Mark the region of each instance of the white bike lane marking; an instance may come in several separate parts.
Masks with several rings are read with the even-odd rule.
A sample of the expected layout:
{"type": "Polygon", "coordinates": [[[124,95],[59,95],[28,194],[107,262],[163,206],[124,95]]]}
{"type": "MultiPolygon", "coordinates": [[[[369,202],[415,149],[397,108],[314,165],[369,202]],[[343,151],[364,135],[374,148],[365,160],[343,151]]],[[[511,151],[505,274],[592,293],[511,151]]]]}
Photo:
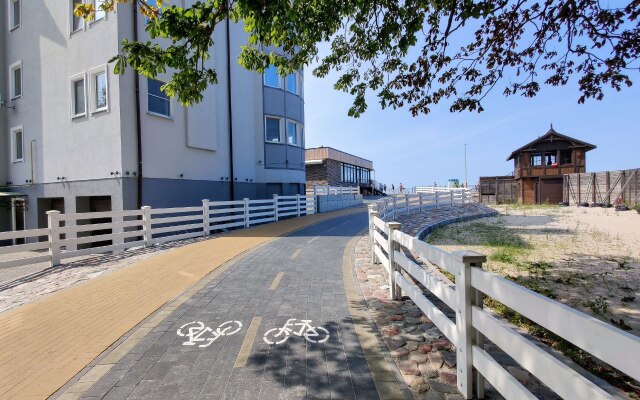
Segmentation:
{"type": "Polygon", "coordinates": [[[198,347],[207,347],[213,343],[214,341],[223,336],[230,336],[240,331],[242,327],[242,323],[239,321],[227,321],[221,324],[215,330],[207,326],[202,321],[191,321],[181,326],[176,332],[178,336],[187,337],[187,341],[183,342],[183,345],[188,346],[192,346],[199,344],[198,347]],[[199,343],[205,342],[202,344],[199,343]]]}
{"type": "Polygon", "coordinates": [[[329,339],[330,335],[328,330],[321,326],[312,326],[312,320],[305,320],[289,319],[282,328],[273,328],[264,333],[263,340],[270,345],[278,345],[284,343],[293,335],[303,337],[308,341],[312,343],[324,343],[329,339]]]}

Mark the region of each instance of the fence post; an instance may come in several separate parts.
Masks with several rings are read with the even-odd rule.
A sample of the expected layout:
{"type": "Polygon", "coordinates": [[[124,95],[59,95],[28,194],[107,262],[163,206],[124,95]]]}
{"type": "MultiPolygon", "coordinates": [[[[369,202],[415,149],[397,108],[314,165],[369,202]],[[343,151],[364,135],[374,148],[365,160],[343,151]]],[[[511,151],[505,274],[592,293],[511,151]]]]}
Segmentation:
{"type": "Polygon", "coordinates": [[[55,210],[46,212],[48,220],[48,227],[49,231],[48,238],[49,246],[50,266],[54,266],[59,265],[61,261],[60,256],[60,230],[59,232],[60,224],[60,212],[55,210]]]}
{"type": "Polygon", "coordinates": [[[300,194],[296,194],[296,201],[297,213],[297,217],[300,217],[301,215],[301,198],[300,194]]]}
{"type": "MultiPolygon", "coordinates": [[[[482,294],[474,290],[471,285],[471,268],[479,267],[486,262],[486,256],[470,251],[463,251],[452,252],[459,261],[455,284],[455,290],[457,297],[456,323],[457,333],[457,383],[458,389],[466,399],[472,399],[474,379],[472,357],[472,344],[482,346],[482,339],[479,333],[473,329],[471,317],[473,305],[482,306],[482,294]]],[[[476,372],[476,392],[479,398],[484,398],[484,379],[476,372]]]]}
{"type": "Polygon", "coordinates": [[[244,227],[246,228],[250,226],[249,219],[249,200],[248,198],[244,198],[243,200],[244,204],[244,227]]]}
{"type": "Polygon", "coordinates": [[[409,201],[409,194],[405,194],[405,199],[406,211],[406,215],[408,215],[410,214],[409,201]]]}
{"type": "Polygon", "coordinates": [[[276,222],[279,221],[278,208],[278,195],[276,194],[273,195],[274,209],[274,219],[276,222]]]}
{"type": "Polygon", "coordinates": [[[373,205],[369,205],[369,231],[371,250],[371,260],[374,265],[378,263],[375,253],[375,242],[374,235],[375,229],[374,218],[379,217],[379,213],[373,209],[373,205]]]}
{"type": "Polygon", "coordinates": [[[423,193],[420,193],[418,194],[419,198],[419,211],[422,212],[423,210],[423,193]]]}
{"type": "Polygon", "coordinates": [[[393,202],[392,206],[393,208],[393,219],[397,218],[396,217],[396,205],[397,201],[396,200],[396,196],[393,196],[392,200],[393,202]]]}
{"type": "Polygon", "coordinates": [[[437,211],[438,207],[438,192],[437,189],[434,193],[435,197],[435,208],[437,211]]]}
{"type": "Polygon", "coordinates": [[[450,204],[452,208],[454,204],[454,193],[453,189],[450,189],[450,204]]]}
{"type": "Polygon", "coordinates": [[[204,236],[206,236],[210,235],[210,222],[209,220],[210,216],[209,201],[208,199],[204,199],[202,200],[203,208],[203,232],[204,236]]]}
{"type": "Polygon", "coordinates": [[[143,231],[144,247],[148,247],[152,244],[151,221],[151,216],[150,212],[151,208],[150,206],[141,206],[142,213],[143,227],[143,231]]]}
{"type": "Polygon", "coordinates": [[[388,236],[388,246],[387,250],[389,263],[389,292],[391,300],[399,300],[401,296],[400,295],[400,287],[396,284],[394,275],[397,270],[396,265],[394,260],[395,256],[394,251],[399,249],[399,245],[395,241],[393,237],[395,230],[400,230],[401,224],[397,222],[389,222],[387,225],[389,231],[388,236]]]}

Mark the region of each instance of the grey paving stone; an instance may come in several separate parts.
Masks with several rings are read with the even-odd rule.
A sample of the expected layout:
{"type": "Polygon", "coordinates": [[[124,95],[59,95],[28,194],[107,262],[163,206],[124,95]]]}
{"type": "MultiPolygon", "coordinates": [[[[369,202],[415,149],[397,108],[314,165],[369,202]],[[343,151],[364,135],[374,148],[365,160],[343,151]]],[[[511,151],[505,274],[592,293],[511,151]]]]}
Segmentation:
{"type": "Polygon", "coordinates": [[[234,264],[179,307],[157,326],[114,366],[114,372],[101,380],[92,395],[100,397],[113,389],[113,397],[168,399],[300,399],[305,398],[376,399],[377,394],[351,321],[342,279],[342,255],[348,240],[366,226],[366,216],[362,214],[324,222],[271,242],[234,264]],[[321,344],[307,342],[304,337],[292,336],[282,345],[267,345],[262,338],[267,329],[283,326],[291,318],[312,320],[312,326],[324,326],[330,333],[329,341],[321,344]],[[242,321],[243,327],[237,335],[220,337],[208,347],[182,346],[185,339],[175,334],[179,327],[191,321],[202,321],[214,330],[222,323],[230,320],[242,321]],[[246,332],[254,315],[263,318],[245,368],[233,368],[246,332]],[[275,292],[267,290],[278,272],[285,272],[275,292]],[[291,253],[303,248],[296,260],[290,260],[291,253]],[[325,234],[328,228],[334,228],[329,235],[325,234]],[[318,235],[312,243],[307,242],[318,235]]]}

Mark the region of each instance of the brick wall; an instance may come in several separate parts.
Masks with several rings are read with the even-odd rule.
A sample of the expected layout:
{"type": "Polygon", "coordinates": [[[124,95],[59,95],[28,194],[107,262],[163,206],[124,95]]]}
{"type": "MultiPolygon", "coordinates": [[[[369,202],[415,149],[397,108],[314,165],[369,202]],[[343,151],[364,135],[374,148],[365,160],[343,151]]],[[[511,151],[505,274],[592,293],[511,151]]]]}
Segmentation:
{"type": "Polygon", "coordinates": [[[308,188],[312,188],[315,185],[328,185],[327,168],[322,164],[318,165],[306,165],[306,183],[308,188]]]}

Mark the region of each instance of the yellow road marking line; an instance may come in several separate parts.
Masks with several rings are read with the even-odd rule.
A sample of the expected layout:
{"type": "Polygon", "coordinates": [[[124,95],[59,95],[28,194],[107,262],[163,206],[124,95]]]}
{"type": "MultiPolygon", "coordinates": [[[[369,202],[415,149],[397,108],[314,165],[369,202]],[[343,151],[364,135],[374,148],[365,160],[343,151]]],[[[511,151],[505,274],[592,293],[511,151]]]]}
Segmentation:
{"type": "Polygon", "coordinates": [[[307,243],[311,243],[320,237],[318,236],[317,236],[313,238],[308,241],[307,243]]]}
{"type": "Polygon", "coordinates": [[[297,258],[297,257],[300,253],[302,249],[297,249],[292,255],[290,258],[292,260],[296,258],[297,258]]]}
{"type": "Polygon", "coordinates": [[[280,271],[282,272],[278,272],[278,273],[274,279],[269,289],[271,291],[275,290],[278,286],[284,274],[284,272],[280,271]]]}
{"type": "Polygon", "coordinates": [[[254,341],[259,327],[261,322],[261,317],[254,317],[251,322],[244,339],[235,363],[233,368],[241,368],[245,367],[254,341]]]}

